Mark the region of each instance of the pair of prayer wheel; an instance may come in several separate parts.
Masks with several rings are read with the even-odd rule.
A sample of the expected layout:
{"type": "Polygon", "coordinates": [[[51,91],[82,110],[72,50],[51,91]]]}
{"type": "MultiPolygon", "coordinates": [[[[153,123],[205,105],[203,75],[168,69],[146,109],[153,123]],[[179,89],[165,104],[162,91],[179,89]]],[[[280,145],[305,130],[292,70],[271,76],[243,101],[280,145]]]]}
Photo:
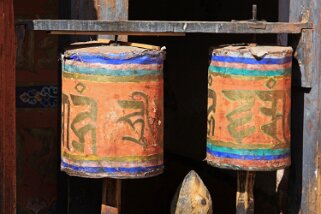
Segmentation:
{"type": "MultiPolygon", "coordinates": [[[[97,45],[91,46],[83,45],[71,48],[64,53],[62,63],[62,118],[61,169],[70,175],[83,177],[96,178],[108,177],[117,178],[142,178],[161,174],[163,169],[163,63],[165,56],[164,51],[128,46],[97,45]]],[[[230,46],[214,49],[208,73],[208,103],[207,162],[213,166],[230,169],[245,170],[273,170],[286,167],[290,164],[290,105],[292,49],[287,47],[241,46],[230,46]]]]}

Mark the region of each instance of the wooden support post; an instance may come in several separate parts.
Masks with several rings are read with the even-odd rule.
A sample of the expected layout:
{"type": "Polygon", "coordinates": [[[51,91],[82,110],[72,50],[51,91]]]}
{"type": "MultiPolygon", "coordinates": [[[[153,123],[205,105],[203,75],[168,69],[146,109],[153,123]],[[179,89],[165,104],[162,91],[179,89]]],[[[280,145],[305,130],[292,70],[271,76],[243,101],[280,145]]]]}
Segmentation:
{"type": "MultiPolygon", "coordinates": [[[[290,0],[281,0],[283,1],[279,1],[278,6],[279,6],[278,13],[278,21],[281,22],[289,22],[289,10],[290,0]]],[[[287,34],[278,34],[277,37],[277,41],[278,45],[281,45],[286,46],[287,44],[288,38],[287,34]]]]}
{"type": "MultiPolygon", "coordinates": [[[[109,178],[103,180],[102,199],[101,214],[119,214],[121,211],[121,199],[122,185],[122,181],[118,179],[107,179],[109,178]]],[[[123,21],[128,20],[128,0],[99,0],[99,5],[97,5],[98,16],[98,20],[115,21],[123,21]]],[[[114,36],[99,35],[97,40],[104,39],[114,39],[114,36]]],[[[127,35],[118,36],[118,41],[123,41],[124,43],[128,39],[127,35]]]]}
{"type": "Polygon", "coordinates": [[[101,214],[119,214],[121,209],[121,180],[119,179],[105,179],[103,180],[102,193],[102,197],[101,214]]]}
{"type": "Polygon", "coordinates": [[[239,214],[253,214],[254,212],[254,197],[253,190],[255,179],[255,172],[243,171],[238,171],[237,174],[237,184],[236,205],[236,213],[239,214]]]}
{"type": "MultiPolygon", "coordinates": [[[[128,0],[94,0],[96,1],[88,0],[71,0],[71,19],[88,20],[94,20],[117,21],[123,21],[128,20],[128,0]]],[[[102,195],[101,214],[116,214],[120,213],[121,199],[121,186],[122,182],[118,179],[111,179],[107,178],[103,180],[102,195]]],[[[73,37],[72,41],[85,41],[93,38],[92,37],[80,36],[79,35],[85,35],[88,33],[80,33],[74,32],[72,33],[78,35],[73,37]]],[[[106,35],[98,35],[97,40],[114,39],[116,36],[106,35]]],[[[117,37],[119,41],[127,41],[127,35],[122,35],[117,37]]],[[[88,32],[89,35],[98,34],[88,32]]]]}
{"type": "MultiPolygon", "coordinates": [[[[88,0],[71,0],[71,19],[88,20],[94,20],[117,21],[123,21],[128,20],[128,0],[94,0],[96,1],[88,0]]],[[[120,179],[115,179],[105,178],[103,180],[102,191],[102,195],[101,214],[116,214],[120,213],[121,203],[121,197],[122,183],[120,179]]],[[[71,33],[77,35],[72,38],[72,42],[79,41],[88,41],[94,37],[78,36],[81,35],[97,35],[97,33],[87,32],[89,33],[80,33],[76,31],[71,33]]],[[[116,36],[106,35],[98,35],[97,38],[98,40],[111,39],[113,40],[116,36]]],[[[118,41],[127,41],[127,35],[123,35],[118,37],[118,41]]]]}
{"type": "MultiPolygon", "coordinates": [[[[124,21],[128,20],[128,0],[98,0],[99,4],[96,8],[97,8],[98,14],[98,20],[113,21],[124,21]]],[[[99,35],[97,39],[114,39],[114,36],[99,35]]],[[[127,41],[127,35],[122,35],[118,37],[119,42],[120,41],[127,41]]]]}
{"type": "Polygon", "coordinates": [[[15,87],[16,83],[15,76],[16,44],[15,37],[13,0],[2,0],[0,3],[0,33],[1,31],[0,40],[0,213],[7,214],[12,214],[16,213],[16,143],[15,108],[15,87]]]}

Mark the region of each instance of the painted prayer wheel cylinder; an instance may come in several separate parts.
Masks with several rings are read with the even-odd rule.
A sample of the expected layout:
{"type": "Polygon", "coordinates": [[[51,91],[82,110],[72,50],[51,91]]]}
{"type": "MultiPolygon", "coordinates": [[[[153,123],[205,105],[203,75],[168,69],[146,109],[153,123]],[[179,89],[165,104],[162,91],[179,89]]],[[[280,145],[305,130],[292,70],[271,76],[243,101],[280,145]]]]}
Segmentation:
{"type": "Polygon", "coordinates": [[[61,148],[62,156],[61,169],[70,175],[75,176],[94,178],[108,177],[119,178],[141,178],[159,175],[163,170],[163,61],[166,54],[162,51],[126,46],[96,46],[70,49],[64,53],[62,64],[62,141],[61,148]]]}
{"type": "Polygon", "coordinates": [[[207,121],[208,125],[207,138],[207,163],[217,167],[238,170],[259,170],[257,171],[274,170],[290,166],[290,127],[291,81],[292,49],[289,47],[253,46],[227,46],[229,47],[218,48],[213,50],[211,61],[208,73],[208,110],[207,121]]]}

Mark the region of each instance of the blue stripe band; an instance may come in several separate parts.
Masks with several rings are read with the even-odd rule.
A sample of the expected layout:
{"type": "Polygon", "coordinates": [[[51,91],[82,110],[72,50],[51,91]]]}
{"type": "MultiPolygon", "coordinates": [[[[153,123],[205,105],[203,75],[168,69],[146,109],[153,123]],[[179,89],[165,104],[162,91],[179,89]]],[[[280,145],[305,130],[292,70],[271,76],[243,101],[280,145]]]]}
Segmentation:
{"type": "Polygon", "coordinates": [[[207,147],[207,152],[214,156],[224,158],[238,159],[243,160],[275,160],[284,158],[289,157],[289,154],[275,155],[266,155],[262,156],[250,155],[241,155],[228,153],[215,151],[207,147]]]}
{"type": "Polygon", "coordinates": [[[239,57],[223,56],[213,55],[212,57],[212,61],[224,62],[231,63],[235,63],[254,64],[283,64],[288,63],[292,61],[292,56],[288,57],[280,58],[264,58],[260,59],[250,58],[239,57]]]}
{"type": "Polygon", "coordinates": [[[64,65],[63,70],[63,71],[71,73],[91,74],[97,75],[116,76],[136,76],[153,75],[157,75],[161,74],[161,70],[114,70],[102,68],[90,67],[85,67],[69,65],[64,65]]]}
{"type": "Polygon", "coordinates": [[[154,55],[156,56],[151,55],[147,55],[139,56],[132,58],[121,58],[121,55],[116,55],[120,58],[114,59],[116,58],[108,58],[105,56],[100,55],[84,54],[73,54],[65,58],[71,60],[88,63],[98,63],[115,65],[126,64],[161,64],[163,63],[163,59],[164,58],[159,55],[154,55]]]}
{"type": "Polygon", "coordinates": [[[62,161],[61,164],[61,166],[72,169],[72,170],[77,171],[85,172],[90,173],[146,173],[151,172],[157,170],[159,170],[163,168],[163,165],[154,166],[146,167],[134,167],[130,168],[120,167],[115,168],[103,167],[89,167],[77,166],[66,163],[62,161]]]}
{"type": "Polygon", "coordinates": [[[209,66],[209,72],[219,73],[227,75],[231,75],[248,76],[283,76],[291,73],[291,69],[273,70],[268,70],[264,71],[260,70],[253,70],[234,68],[228,67],[224,67],[214,66],[213,65],[209,66]]]}

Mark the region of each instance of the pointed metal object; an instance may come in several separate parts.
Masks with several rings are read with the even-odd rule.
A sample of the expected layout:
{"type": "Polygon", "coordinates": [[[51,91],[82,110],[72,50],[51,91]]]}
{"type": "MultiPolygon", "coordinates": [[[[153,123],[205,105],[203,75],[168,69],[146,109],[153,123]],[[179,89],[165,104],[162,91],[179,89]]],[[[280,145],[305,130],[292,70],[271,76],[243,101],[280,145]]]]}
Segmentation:
{"type": "Polygon", "coordinates": [[[172,201],[171,208],[171,214],[212,214],[212,200],[210,194],[208,190],[199,176],[196,172],[192,170],[187,174],[182,183],[179,187],[172,201]]]}

